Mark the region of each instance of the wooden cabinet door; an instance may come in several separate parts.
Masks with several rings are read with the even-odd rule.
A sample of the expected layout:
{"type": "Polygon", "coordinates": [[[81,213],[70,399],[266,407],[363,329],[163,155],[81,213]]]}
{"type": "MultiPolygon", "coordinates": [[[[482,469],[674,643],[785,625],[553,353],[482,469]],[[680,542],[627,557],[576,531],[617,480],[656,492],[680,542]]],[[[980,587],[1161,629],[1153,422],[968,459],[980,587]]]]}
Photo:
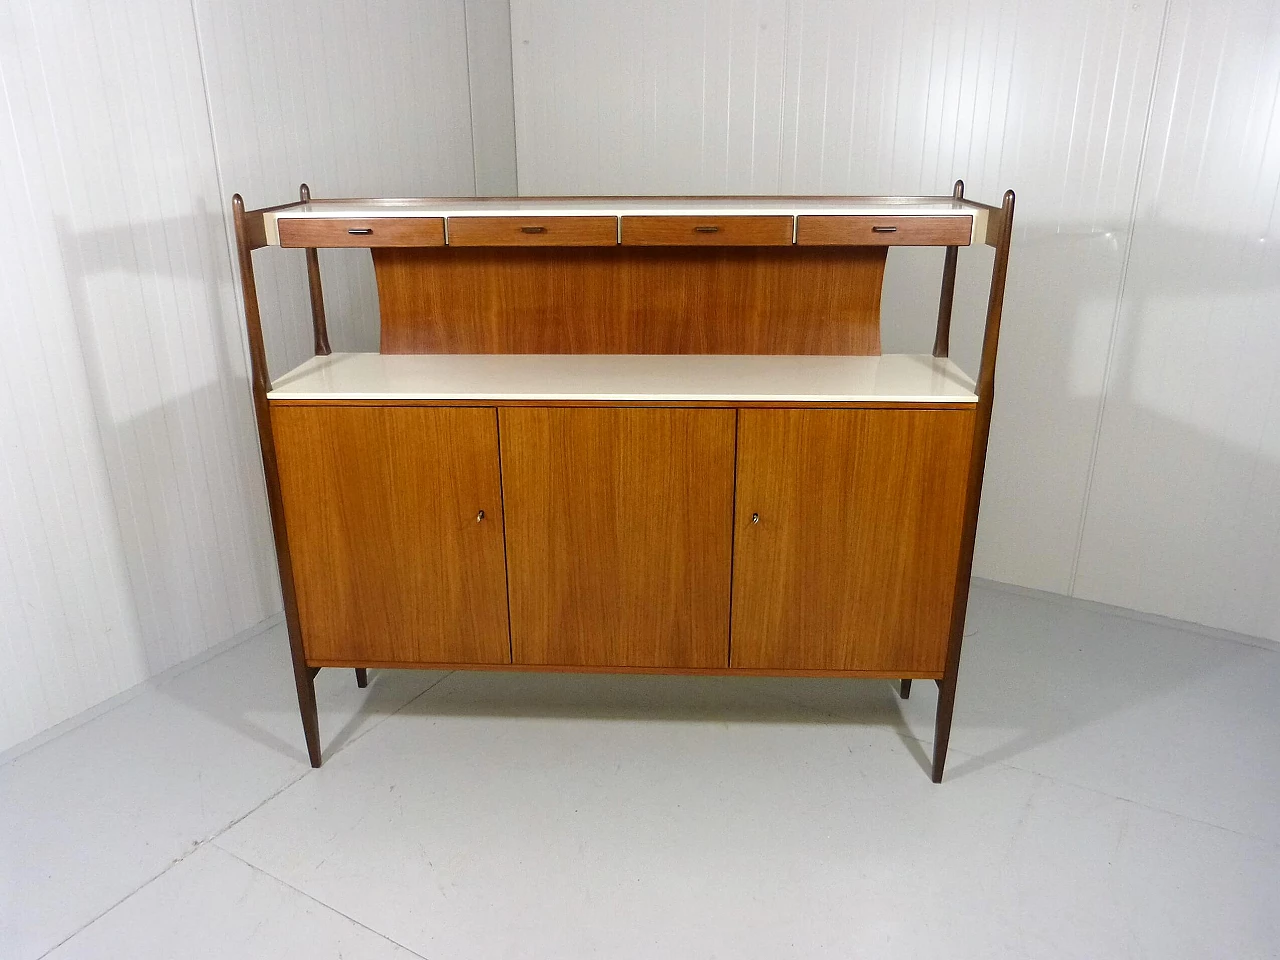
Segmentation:
{"type": "Polygon", "coordinates": [[[739,421],[733,605],[732,663],[733,667],[882,672],[893,677],[943,672],[961,535],[973,422],[973,408],[958,410],[742,410],[739,421]]]}
{"type": "Polygon", "coordinates": [[[514,662],[523,664],[632,667],[727,667],[728,661],[729,595],[731,577],[734,410],[518,407],[499,410],[514,662]]]}
{"type": "Polygon", "coordinates": [[[510,661],[496,414],[493,408],[273,405],[272,418],[304,646],[308,661],[362,664],[459,663],[505,663],[510,661]]]}

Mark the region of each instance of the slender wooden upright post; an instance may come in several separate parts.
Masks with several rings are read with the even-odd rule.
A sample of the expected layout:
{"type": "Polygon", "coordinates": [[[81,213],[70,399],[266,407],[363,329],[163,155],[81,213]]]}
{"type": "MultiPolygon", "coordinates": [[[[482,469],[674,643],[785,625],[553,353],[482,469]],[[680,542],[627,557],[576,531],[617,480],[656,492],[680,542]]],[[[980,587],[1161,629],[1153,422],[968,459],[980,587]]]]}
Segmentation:
{"type": "Polygon", "coordinates": [[[977,405],[959,566],[956,580],[947,657],[944,676],[940,683],[935,728],[932,779],[936,784],[942,780],[951,729],[957,679],[967,608],[981,492],[994,398],[996,362],[1012,230],[1015,197],[1013,191],[1005,192],[999,214],[991,210],[986,241],[996,246],[977,388],[977,405]]]}
{"type": "Polygon", "coordinates": [[[241,196],[237,193],[232,199],[239,266],[250,355],[252,394],[278,566],[285,617],[300,710],[310,763],[314,768],[321,765],[318,714],[312,674],[306,663],[303,647],[277,461],[267,396],[270,384],[252,261],[252,249],[265,244],[260,224],[251,224],[241,196]]]}
{"type": "MultiPolygon", "coordinates": [[[[940,358],[949,357],[949,337],[953,306],[958,254],[958,246],[948,246],[946,249],[933,356],[940,358]]],[[[964,182],[958,179],[954,184],[953,197],[957,200],[962,200],[964,196],[964,182]]]]}
{"type": "MultiPolygon", "coordinates": [[[[324,306],[318,252],[317,248],[305,248],[313,326],[314,349],[316,355],[324,356],[332,353],[328,338],[326,316],[324,306]]],[[[311,198],[308,185],[304,182],[300,187],[300,198],[303,203],[309,202],[311,198]]]]}

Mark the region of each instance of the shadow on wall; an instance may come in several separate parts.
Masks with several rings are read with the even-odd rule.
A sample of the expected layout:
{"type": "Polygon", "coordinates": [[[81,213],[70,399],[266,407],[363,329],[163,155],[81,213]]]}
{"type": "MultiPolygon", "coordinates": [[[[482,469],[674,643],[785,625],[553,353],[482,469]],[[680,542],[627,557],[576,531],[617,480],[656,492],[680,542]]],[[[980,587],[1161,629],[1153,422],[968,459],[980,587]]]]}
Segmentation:
{"type": "Polygon", "coordinates": [[[61,219],[56,224],[73,309],[150,673],[157,673],[264,620],[280,607],[248,381],[240,344],[238,310],[231,290],[222,213],[203,208],[189,216],[126,224],[112,229],[77,232],[61,219]]]}

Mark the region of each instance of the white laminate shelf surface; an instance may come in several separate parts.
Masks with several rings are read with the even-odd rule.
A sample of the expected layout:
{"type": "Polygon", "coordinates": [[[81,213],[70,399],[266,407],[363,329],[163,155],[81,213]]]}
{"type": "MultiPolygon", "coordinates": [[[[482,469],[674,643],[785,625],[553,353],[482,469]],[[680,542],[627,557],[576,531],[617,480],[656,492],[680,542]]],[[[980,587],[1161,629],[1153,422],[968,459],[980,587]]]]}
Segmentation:
{"type": "Polygon", "coordinates": [[[273,401],[425,401],[666,402],[888,403],[975,404],[974,382],[951,361],[926,355],[896,354],[873,356],[579,355],[388,355],[372,353],[337,353],[313,358],[276,380],[268,396],[273,401]]]}
{"type": "Polygon", "coordinates": [[[268,243],[279,244],[278,222],[285,219],[330,219],[490,217],[643,216],[740,216],[763,215],[806,216],[814,215],[955,217],[972,219],[972,237],[979,238],[985,234],[988,208],[961,200],[944,198],[842,197],[789,197],[625,198],[600,197],[531,198],[318,199],[264,212],[264,225],[268,243]]]}

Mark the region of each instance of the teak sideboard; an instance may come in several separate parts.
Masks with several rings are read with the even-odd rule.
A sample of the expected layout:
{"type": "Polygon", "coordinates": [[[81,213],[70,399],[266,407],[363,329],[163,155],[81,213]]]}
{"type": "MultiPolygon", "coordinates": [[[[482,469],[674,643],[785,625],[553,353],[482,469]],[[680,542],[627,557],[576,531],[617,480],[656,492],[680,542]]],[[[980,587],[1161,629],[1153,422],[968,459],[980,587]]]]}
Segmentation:
{"type": "Polygon", "coordinates": [[[316,200],[303,185],[299,202],[253,210],[233,198],[256,416],[299,701],[311,764],[322,762],[313,678],[322,667],[353,668],[362,687],[369,668],[461,668],[893,678],[906,698],[913,678],[939,683],[932,779],[941,781],[949,737],[994,391],[997,349],[1014,205],[1012,191],[996,207],[970,201],[959,182],[947,197],[576,198],[316,200]],[[251,253],[264,246],[301,248],[306,252],[316,356],[273,382],[268,374],[251,253]],[[931,354],[881,355],[879,302],[888,249],[899,245],[945,247],[936,337],[931,354]],[[380,353],[333,353],[329,345],[317,249],[354,246],[370,249],[380,298],[380,353]],[[975,383],[947,357],[959,246],[983,243],[995,249],[980,369],[975,383]]]}

